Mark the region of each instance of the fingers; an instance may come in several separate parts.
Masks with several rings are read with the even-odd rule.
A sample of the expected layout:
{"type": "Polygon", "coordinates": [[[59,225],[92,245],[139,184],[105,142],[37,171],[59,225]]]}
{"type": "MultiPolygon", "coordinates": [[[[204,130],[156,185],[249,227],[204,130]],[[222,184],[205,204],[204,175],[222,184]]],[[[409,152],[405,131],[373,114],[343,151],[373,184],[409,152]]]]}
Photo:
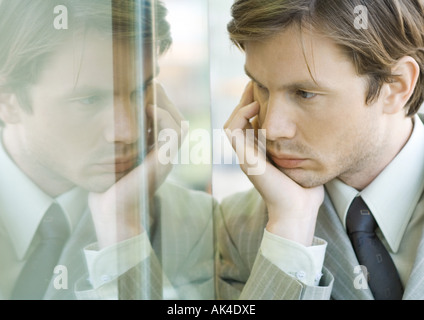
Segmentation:
{"type": "Polygon", "coordinates": [[[247,106],[251,106],[252,103],[254,103],[253,96],[253,83],[250,81],[247,85],[242,95],[241,99],[239,103],[232,113],[227,121],[224,125],[224,128],[230,128],[230,126],[234,128],[236,127],[238,123],[247,117],[249,117],[247,119],[251,118],[254,114],[252,116],[250,111],[254,112],[248,108],[248,110],[243,110],[247,106]],[[232,123],[235,118],[236,122],[232,123]],[[241,118],[239,117],[242,116],[241,118]]]}
{"type": "Polygon", "coordinates": [[[237,112],[230,117],[230,118],[226,123],[224,127],[224,128],[229,130],[242,129],[251,129],[252,127],[251,122],[250,124],[250,119],[257,115],[259,111],[259,106],[258,102],[255,101],[247,105],[237,108],[237,112]]]}
{"type": "Polygon", "coordinates": [[[150,198],[153,196],[157,189],[164,181],[172,169],[172,164],[162,164],[159,160],[157,149],[152,149],[146,156],[141,164],[117,182],[114,187],[126,191],[121,194],[121,200],[127,201],[131,199],[135,196],[139,196],[141,190],[148,193],[150,198]]]}
{"type": "Polygon", "coordinates": [[[260,129],[259,120],[258,116],[256,116],[250,121],[252,128],[255,128],[253,129],[258,130],[260,129]]]}
{"type": "Polygon", "coordinates": [[[158,131],[166,129],[174,130],[178,132],[179,130],[180,132],[181,122],[174,118],[172,114],[167,110],[163,108],[149,104],[146,108],[146,112],[147,116],[151,118],[156,120],[156,124],[157,128],[158,131]]]}
{"type": "Polygon", "coordinates": [[[145,103],[146,106],[151,105],[155,105],[167,111],[172,117],[177,124],[184,120],[182,113],[178,109],[172,102],[167,95],[162,85],[155,81],[149,88],[146,94],[146,98],[145,103]]]}
{"type": "Polygon", "coordinates": [[[253,127],[251,122],[252,118],[256,119],[259,112],[259,103],[253,100],[253,86],[252,82],[249,82],[244,91],[239,104],[235,109],[227,121],[224,126],[226,134],[229,139],[231,144],[237,155],[241,168],[248,176],[262,174],[265,170],[267,159],[266,161],[265,143],[262,141],[258,141],[258,135],[254,132],[258,129],[256,120],[253,127]]]}
{"type": "Polygon", "coordinates": [[[243,130],[239,128],[232,130],[226,130],[227,135],[231,143],[239,161],[240,166],[243,172],[252,180],[253,176],[263,175],[269,165],[266,155],[266,150],[265,148],[266,142],[260,138],[264,136],[256,136],[254,130],[243,130]]]}
{"type": "Polygon", "coordinates": [[[175,106],[169,98],[164,89],[162,85],[158,83],[155,83],[156,97],[156,105],[165,110],[172,116],[177,123],[179,123],[185,119],[179,109],[175,106]]]}
{"type": "Polygon", "coordinates": [[[253,102],[254,98],[253,82],[251,81],[249,81],[245,88],[240,101],[239,104],[240,105],[245,105],[250,103],[253,102]]]}
{"type": "Polygon", "coordinates": [[[148,153],[143,163],[143,168],[147,168],[146,173],[149,183],[150,190],[156,190],[165,180],[172,168],[172,164],[174,159],[177,155],[183,141],[188,131],[188,129],[180,112],[170,100],[161,85],[157,84],[156,100],[156,104],[147,104],[146,111],[147,118],[151,119],[154,124],[154,143],[150,148],[148,153]]]}

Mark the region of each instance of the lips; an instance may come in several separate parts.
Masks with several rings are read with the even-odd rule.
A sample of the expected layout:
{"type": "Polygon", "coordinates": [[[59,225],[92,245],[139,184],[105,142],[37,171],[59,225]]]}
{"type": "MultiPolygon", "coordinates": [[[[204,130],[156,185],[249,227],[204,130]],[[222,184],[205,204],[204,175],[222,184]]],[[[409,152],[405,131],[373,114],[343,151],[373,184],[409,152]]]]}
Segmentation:
{"type": "Polygon", "coordinates": [[[113,160],[111,160],[105,161],[96,165],[103,171],[109,172],[112,173],[124,173],[128,171],[133,169],[136,166],[138,157],[130,157],[126,158],[117,158],[113,160]]]}
{"type": "Polygon", "coordinates": [[[299,156],[287,155],[278,154],[280,155],[274,155],[269,153],[268,155],[271,160],[272,160],[274,164],[281,168],[287,169],[291,169],[300,168],[307,159],[298,157],[299,156]]]}
{"type": "Polygon", "coordinates": [[[134,168],[135,165],[137,161],[137,158],[132,158],[128,159],[117,159],[115,162],[115,171],[118,173],[124,172],[134,168]]]}

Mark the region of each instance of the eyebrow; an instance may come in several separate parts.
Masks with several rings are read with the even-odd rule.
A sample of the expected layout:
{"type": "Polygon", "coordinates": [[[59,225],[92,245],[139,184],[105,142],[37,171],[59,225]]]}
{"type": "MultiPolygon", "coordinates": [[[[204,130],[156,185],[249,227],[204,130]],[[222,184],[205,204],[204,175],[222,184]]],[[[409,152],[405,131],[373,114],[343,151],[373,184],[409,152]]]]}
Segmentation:
{"type": "MultiPolygon", "coordinates": [[[[84,86],[80,87],[74,87],[70,94],[71,96],[78,95],[102,95],[104,96],[109,94],[112,92],[108,89],[107,89],[91,86],[84,86]]],[[[140,91],[138,90],[145,91],[149,85],[151,85],[155,77],[156,76],[152,75],[144,81],[142,85],[138,86],[133,92],[140,91]]]]}
{"type": "Polygon", "coordinates": [[[106,95],[111,92],[110,91],[110,90],[102,88],[91,86],[83,86],[81,87],[74,87],[70,94],[71,96],[78,95],[78,96],[81,95],[81,96],[86,95],[106,95]]]}
{"type": "MultiPolygon", "coordinates": [[[[309,90],[322,91],[332,91],[329,87],[322,85],[316,82],[309,79],[307,80],[303,80],[299,81],[289,84],[284,85],[279,88],[281,90],[297,90],[300,88],[309,90]]],[[[253,81],[261,86],[266,87],[251,74],[245,65],[244,70],[247,76],[253,81]]]]}

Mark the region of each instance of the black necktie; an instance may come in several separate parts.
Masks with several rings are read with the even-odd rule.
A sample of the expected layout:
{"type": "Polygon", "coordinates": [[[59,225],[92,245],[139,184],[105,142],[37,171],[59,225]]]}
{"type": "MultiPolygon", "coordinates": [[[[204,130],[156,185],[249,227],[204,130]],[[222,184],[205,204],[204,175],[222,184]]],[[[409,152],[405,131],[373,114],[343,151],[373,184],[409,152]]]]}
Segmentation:
{"type": "Polygon", "coordinates": [[[23,300],[37,300],[42,299],[47,287],[53,276],[54,269],[60,256],[63,247],[69,235],[69,228],[63,212],[59,205],[54,203],[48,210],[40,223],[37,231],[41,239],[39,244],[32,254],[31,254],[22,270],[16,283],[12,295],[12,299],[23,300]]]}
{"type": "Polygon", "coordinates": [[[403,293],[402,285],[396,268],[388,252],[381,241],[377,236],[375,232],[377,224],[369,209],[361,197],[356,197],[352,203],[347,214],[346,223],[348,234],[358,259],[359,263],[367,268],[369,279],[368,284],[376,300],[401,300],[403,293]]]}

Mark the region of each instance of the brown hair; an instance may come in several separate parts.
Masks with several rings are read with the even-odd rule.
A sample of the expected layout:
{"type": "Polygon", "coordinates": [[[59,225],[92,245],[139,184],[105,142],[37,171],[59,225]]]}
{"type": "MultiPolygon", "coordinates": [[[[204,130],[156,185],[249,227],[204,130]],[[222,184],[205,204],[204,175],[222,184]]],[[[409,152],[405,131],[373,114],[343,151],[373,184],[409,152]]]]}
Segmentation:
{"type": "Polygon", "coordinates": [[[424,0],[284,0],[236,0],[232,7],[232,19],[228,25],[228,30],[231,40],[243,50],[245,41],[265,39],[274,35],[289,26],[296,24],[301,28],[311,28],[331,38],[337,44],[342,47],[351,59],[359,75],[364,75],[368,77],[368,93],[366,99],[367,104],[378,97],[383,84],[392,81],[397,76],[391,73],[392,68],[401,57],[410,56],[416,60],[420,68],[420,75],[414,92],[405,106],[408,116],[414,115],[419,109],[424,100],[424,0]],[[355,27],[355,9],[359,6],[364,6],[368,12],[368,23],[366,28],[355,27]]]}
{"type": "Polygon", "coordinates": [[[31,105],[27,92],[29,87],[36,82],[47,58],[56,51],[59,46],[70,40],[73,35],[93,29],[103,32],[130,38],[143,43],[153,43],[157,54],[163,54],[170,46],[172,42],[169,23],[165,20],[167,11],[160,0],[22,0],[7,0],[0,3],[0,91],[15,93],[22,108],[30,113],[31,105]],[[55,30],[53,22],[55,17],[54,8],[59,5],[66,6],[68,13],[68,29],[55,30]]]}

